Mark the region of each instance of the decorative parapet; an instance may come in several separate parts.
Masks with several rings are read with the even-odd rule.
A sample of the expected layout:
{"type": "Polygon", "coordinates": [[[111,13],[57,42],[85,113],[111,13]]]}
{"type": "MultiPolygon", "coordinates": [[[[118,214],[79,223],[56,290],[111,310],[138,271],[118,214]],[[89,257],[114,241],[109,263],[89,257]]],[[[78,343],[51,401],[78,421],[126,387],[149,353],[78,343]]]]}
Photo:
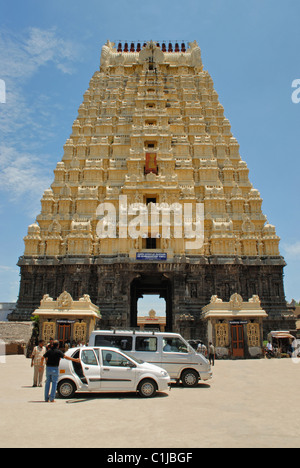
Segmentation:
{"type": "Polygon", "coordinates": [[[262,309],[261,305],[261,301],[257,295],[253,295],[246,303],[243,299],[239,294],[235,293],[231,297],[229,302],[225,302],[216,295],[212,296],[210,303],[202,309],[202,318],[205,319],[216,317],[214,318],[227,318],[238,319],[246,317],[250,318],[267,318],[267,313],[262,309]]]}
{"type": "Polygon", "coordinates": [[[92,303],[89,295],[85,295],[77,301],[74,301],[72,297],[68,292],[64,291],[57,299],[56,301],[48,295],[44,295],[43,299],[41,301],[40,306],[32,315],[47,315],[51,316],[63,314],[64,316],[68,313],[74,315],[93,316],[98,319],[101,318],[99,308],[92,303]]]}
{"type": "Polygon", "coordinates": [[[108,40],[102,49],[101,60],[101,70],[103,71],[109,67],[149,63],[155,63],[159,64],[166,63],[170,65],[181,66],[189,66],[198,68],[202,71],[201,51],[196,41],[189,43],[187,49],[184,43],[179,46],[179,43],[175,43],[174,48],[171,42],[167,48],[165,43],[159,44],[155,42],[151,41],[135,47],[132,42],[130,49],[129,49],[128,45],[123,47],[119,45],[116,49],[116,44],[108,40]]]}

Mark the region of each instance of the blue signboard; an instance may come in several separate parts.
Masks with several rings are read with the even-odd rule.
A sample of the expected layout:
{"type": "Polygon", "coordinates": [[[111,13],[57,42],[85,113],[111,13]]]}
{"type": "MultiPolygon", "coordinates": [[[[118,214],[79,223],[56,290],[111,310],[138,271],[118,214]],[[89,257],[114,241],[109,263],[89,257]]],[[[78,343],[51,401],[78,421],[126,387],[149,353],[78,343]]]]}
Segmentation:
{"type": "Polygon", "coordinates": [[[166,261],[167,259],[167,254],[165,253],[146,252],[145,252],[139,252],[141,253],[136,253],[136,258],[137,260],[150,261],[166,261]]]}

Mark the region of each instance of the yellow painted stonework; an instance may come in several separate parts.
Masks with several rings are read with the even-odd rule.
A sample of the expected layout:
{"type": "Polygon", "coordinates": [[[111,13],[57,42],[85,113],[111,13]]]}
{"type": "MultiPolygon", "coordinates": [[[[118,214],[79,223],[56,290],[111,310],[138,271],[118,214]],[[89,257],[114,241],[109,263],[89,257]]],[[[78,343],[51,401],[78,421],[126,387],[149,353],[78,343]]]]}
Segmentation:
{"type": "MultiPolygon", "coordinates": [[[[96,211],[99,204],[106,202],[113,203],[119,215],[119,196],[127,196],[128,204],[143,203],[152,198],[161,204],[203,203],[205,212],[205,240],[202,249],[193,251],[193,255],[279,256],[279,239],[273,226],[269,224],[262,212],[262,200],[260,194],[250,183],[248,165],[241,159],[238,142],[233,135],[209,73],[203,69],[200,49],[195,41],[184,52],[165,52],[151,41],[138,52],[120,52],[109,40],[102,50],[100,70],[95,73],[85,94],[72,128],[72,132],[64,147],[64,155],[54,171],[55,179],[50,189],[46,190],[41,201],[42,208],[36,222],[29,227],[25,242],[25,256],[95,256],[121,253],[133,256],[145,248],[145,239],[119,238],[99,240],[96,231],[98,221],[96,211]],[[157,172],[145,173],[146,155],[156,154],[157,172]]],[[[168,258],[189,253],[186,249],[184,239],[178,239],[171,235],[170,239],[158,238],[155,251],[168,252],[168,258]]],[[[160,225],[156,230],[159,238],[160,225]]]]}

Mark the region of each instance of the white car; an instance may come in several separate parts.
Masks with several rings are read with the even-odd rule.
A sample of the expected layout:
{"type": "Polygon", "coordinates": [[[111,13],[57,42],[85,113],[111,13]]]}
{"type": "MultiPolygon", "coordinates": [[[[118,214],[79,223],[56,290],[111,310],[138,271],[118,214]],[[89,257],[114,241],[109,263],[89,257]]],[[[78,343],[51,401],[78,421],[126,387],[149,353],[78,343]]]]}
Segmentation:
{"type": "Polygon", "coordinates": [[[141,396],[147,398],[155,396],[156,392],[163,392],[169,389],[171,379],[168,373],[160,367],[145,362],[132,357],[126,353],[111,347],[83,347],[81,348],[72,348],[66,352],[66,356],[76,358],[80,358],[81,363],[79,364],[63,359],[60,362],[59,372],[58,393],[61,398],[69,399],[73,397],[76,392],[95,392],[99,393],[118,392],[137,392],[141,396]]]}

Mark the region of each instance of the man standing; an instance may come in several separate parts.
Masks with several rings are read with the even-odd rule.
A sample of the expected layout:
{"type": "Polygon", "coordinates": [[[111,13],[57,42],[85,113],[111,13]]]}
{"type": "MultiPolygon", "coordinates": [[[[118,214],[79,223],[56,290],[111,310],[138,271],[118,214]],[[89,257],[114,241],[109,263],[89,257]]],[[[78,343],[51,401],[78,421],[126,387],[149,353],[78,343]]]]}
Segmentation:
{"type": "Polygon", "coordinates": [[[215,362],[215,349],[211,341],[209,344],[209,361],[212,366],[214,366],[215,362]]]}
{"type": "Polygon", "coordinates": [[[46,348],[44,346],[44,342],[43,340],[39,340],[39,345],[34,348],[31,358],[32,358],[31,365],[31,367],[34,367],[34,372],[33,387],[42,387],[42,383],[44,372],[44,365],[41,365],[42,359],[46,352],[46,348]]]}
{"type": "Polygon", "coordinates": [[[54,340],[52,348],[48,350],[45,354],[42,359],[42,365],[44,365],[44,358],[46,361],[46,374],[45,397],[45,402],[49,402],[53,403],[55,399],[59,375],[59,364],[61,359],[66,359],[73,362],[80,363],[80,359],[76,359],[69,357],[65,356],[63,352],[58,349],[59,342],[54,340]],[[51,391],[50,390],[50,384],[52,384],[51,391]]]}

